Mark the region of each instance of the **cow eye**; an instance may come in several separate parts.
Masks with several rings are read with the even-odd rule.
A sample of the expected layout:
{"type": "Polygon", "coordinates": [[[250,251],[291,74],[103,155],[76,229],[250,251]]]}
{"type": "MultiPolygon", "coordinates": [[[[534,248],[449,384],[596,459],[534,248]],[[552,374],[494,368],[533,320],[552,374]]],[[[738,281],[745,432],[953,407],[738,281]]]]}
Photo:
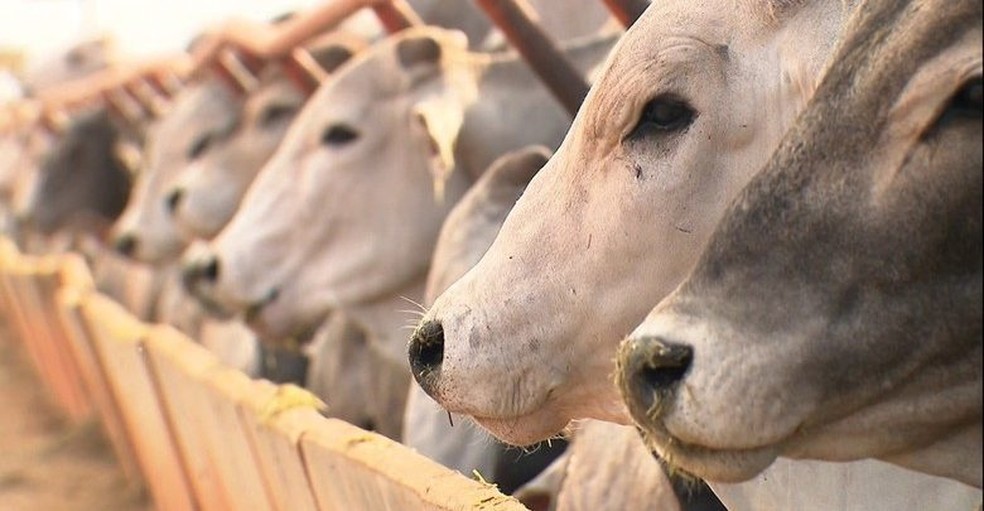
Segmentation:
{"type": "Polygon", "coordinates": [[[638,122],[631,135],[642,135],[658,133],[670,133],[680,131],[689,126],[696,117],[696,113],[685,101],[669,96],[660,96],[651,100],[645,105],[638,122]]]}
{"type": "Polygon", "coordinates": [[[984,94],[984,86],[980,75],[967,80],[963,85],[949,100],[945,108],[939,115],[931,126],[923,133],[923,137],[930,137],[943,127],[957,121],[980,119],[984,113],[984,106],[982,106],[982,94],[984,94]]]}
{"type": "Polygon", "coordinates": [[[965,117],[981,117],[984,112],[984,86],[981,75],[968,80],[959,91],[953,96],[948,107],[949,112],[957,113],[965,117]]]}
{"type": "Polygon", "coordinates": [[[296,112],[297,109],[295,105],[280,104],[278,105],[271,105],[264,110],[260,116],[259,125],[266,127],[291,119],[296,112]]]}
{"type": "Polygon", "coordinates": [[[188,150],[188,159],[193,160],[199,158],[210,146],[212,142],[212,135],[204,135],[196,140],[188,150]]]}
{"type": "Polygon", "coordinates": [[[338,124],[327,127],[322,135],[321,141],[324,145],[335,146],[339,146],[347,144],[354,141],[359,137],[359,133],[353,128],[344,124],[338,124]]]}

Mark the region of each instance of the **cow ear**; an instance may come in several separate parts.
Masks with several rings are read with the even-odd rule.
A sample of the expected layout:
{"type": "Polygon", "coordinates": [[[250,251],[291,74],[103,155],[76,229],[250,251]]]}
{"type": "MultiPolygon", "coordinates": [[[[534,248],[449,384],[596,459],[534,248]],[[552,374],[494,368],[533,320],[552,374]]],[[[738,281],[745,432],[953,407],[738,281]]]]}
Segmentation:
{"type": "Polygon", "coordinates": [[[396,46],[396,53],[397,59],[401,67],[406,70],[411,70],[419,66],[426,65],[435,65],[440,62],[443,50],[440,43],[432,36],[428,34],[414,34],[399,41],[396,46]]]}
{"type": "Polygon", "coordinates": [[[312,57],[325,72],[330,74],[351,58],[354,53],[351,48],[339,45],[337,46],[333,45],[328,47],[320,48],[310,53],[312,57]]]}
{"type": "Polygon", "coordinates": [[[349,60],[354,54],[366,47],[366,42],[360,38],[348,36],[343,36],[333,33],[323,40],[315,41],[308,50],[312,57],[326,73],[332,73],[343,64],[349,60]]]}
{"type": "Polygon", "coordinates": [[[425,134],[429,138],[430,160],[430,169],[433,182],[435,197],[438,201],[443,201],[445,185],[453,172],[455,167],[454,151],[459,133],[464,120],[464,112],[460,105],[456,104],[452,95],[437,95],[421,100],[413,106],[413,119],[420,124],[425,134]]]}

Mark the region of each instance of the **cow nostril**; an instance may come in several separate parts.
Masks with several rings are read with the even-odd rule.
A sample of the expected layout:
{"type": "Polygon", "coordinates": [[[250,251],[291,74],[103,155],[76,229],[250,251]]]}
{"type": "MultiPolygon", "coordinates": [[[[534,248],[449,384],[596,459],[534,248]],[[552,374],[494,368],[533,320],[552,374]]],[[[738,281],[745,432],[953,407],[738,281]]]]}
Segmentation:
{"type": "Polygon", "coordinates": [[[130,257],[136,252],[137,242],[136,236],[131,233],[125,233],[117,237],[114,243],[114,247],[117,252],[125,256],[130,257]]]}
{"type": "Polygon", "coordinates": [[[210,257],[203,265],[201,271],[201,275],[204,280],[210,283],[213,283],[218,280],[220,267],[218,259],[215,257],[210,257]]]}
{"type": "Polygon", "coordinates": [[[206,260],[205,258],[192,262],[183,268],[182,275],[182,282],[186,290],[193,294],[197,294],[198,287],[202,282],[213,283],[218,280],[219,272],[219,263],[217,258],[213,256],[209,256],[206,260]]]}
{"type": "Polygon", "coordinates": [[[635,420],[641,423],[656,420],[664,408],[664,401],[673,394],[675,387],[683,380],[691,366],[693,359],[693,349],[686,345],[669,343],[657,337],[628,338],[619,348],[617,382],[635,420]]]}
{"type": "Polygon", "coordinates": [[[165,199],[166,203],[167,209],[172,214],[176,212],[179,205],[183,197],[183,191],[180,189],[174,189],[169,193],[165,199]]]}
{"type": "Polygon", "coordinates": [[[667,389],[676,383],[683,379],[691,364],[693,356],[692,348],[685,345],[667,343],[659,339],[651,339],[646,352],[640,354],[644,359],[639,369],[638,376],[648,387],[657,390],[667,389]]]}
{"type": "Polygon", "coordinates": [[[414,332],[409,345],[408,354],[413,374],[415,378],[425,390],[428,390],[428,383],[432,382],[443,362],[444,354],[444,336],[443,327],[439,321],[424,321],[414,332]]]}

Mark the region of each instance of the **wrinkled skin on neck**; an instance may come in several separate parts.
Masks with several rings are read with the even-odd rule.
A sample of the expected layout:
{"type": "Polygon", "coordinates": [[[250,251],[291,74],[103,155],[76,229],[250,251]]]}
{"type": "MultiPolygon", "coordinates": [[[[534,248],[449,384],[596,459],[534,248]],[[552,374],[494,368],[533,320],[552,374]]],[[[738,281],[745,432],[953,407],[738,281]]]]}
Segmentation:
{"type": "Polygon", "coordinates": [[[140,261],[157,264],[176,258],[191,240],[177,228],[167,208],[164,196],[182,170],[207,149],[208,145],[232,131],[239,121],[242,99],[237,97],[219,79],[211,79],[189,86],[180,93],[170,110],[150,129],[144,149],[143,168],[139,171],[132,196],[126,209],[114,228],[116,236],[131,236],[135,239],[134,250],[128,255],[140,261]]]}
{"type": "Polygon", "coordinates": [[[779,456],[841,461],[872,457],[981,487],[982,315],[981,2],[872,2],[863,6],[816,97],[764,171],[744,190],[722,221],[694,273],[639,326],[622,348],[620,361],[626,369],[645,356],[652,340],[692,347],[693,362],[680,382],[657,392],[644,389],[632,372],[618,374],[631,410],[653,446],[664,458],[697,475],[718,480],[745,480],[755,475],[779,456]]]}
{"type": "Polygon", "coordinates": [[[728,201],[763,163],[810,94],[844,17],[842,2],[815,2],[777,17],[763,8],[734,10],[731,1],[718,2],[661,2],[654,4],[622,39],[590,94],[559,151],[530,184],[482,261],[438,299],[424,320],[440,321],[444,334],[443,364],[424,386],[437,401],[452,411],[471,415],[496,436],[511,443],[527,443],[545,439],[561,430],[572,418],[587,417],[626,423],[630,420],[611,379],[616,345],[660,298],[673,289],[691,267],[728,201]],[[686,129],[671,131],[637,129],[648,101],[663,96],[688,104],[695,115],[686,129]]]}

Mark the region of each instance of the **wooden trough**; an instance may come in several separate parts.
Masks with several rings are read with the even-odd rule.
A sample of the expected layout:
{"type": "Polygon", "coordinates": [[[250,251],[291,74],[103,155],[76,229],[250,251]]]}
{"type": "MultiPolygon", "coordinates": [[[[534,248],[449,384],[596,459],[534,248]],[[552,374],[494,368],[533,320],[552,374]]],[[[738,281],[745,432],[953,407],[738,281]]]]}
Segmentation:
{"type": "Polygon", "coordinates": [[[143,324],[114,301],[96,291],[84,262],[76,255],[34,257],[21,254],[10,241],[0,237],[0,314],[29,356],[55,407],[73,422],[99,418],[124,471],[137,484],[145,484],[158,510],[264,510],[285,511],[380,510],[521,510],[526,508],[490,485],[468,479],[384,437],[322,415],[319,399],[298,387],[256,380],[225,366],[200,345],[168,326],[143,324]]]}

